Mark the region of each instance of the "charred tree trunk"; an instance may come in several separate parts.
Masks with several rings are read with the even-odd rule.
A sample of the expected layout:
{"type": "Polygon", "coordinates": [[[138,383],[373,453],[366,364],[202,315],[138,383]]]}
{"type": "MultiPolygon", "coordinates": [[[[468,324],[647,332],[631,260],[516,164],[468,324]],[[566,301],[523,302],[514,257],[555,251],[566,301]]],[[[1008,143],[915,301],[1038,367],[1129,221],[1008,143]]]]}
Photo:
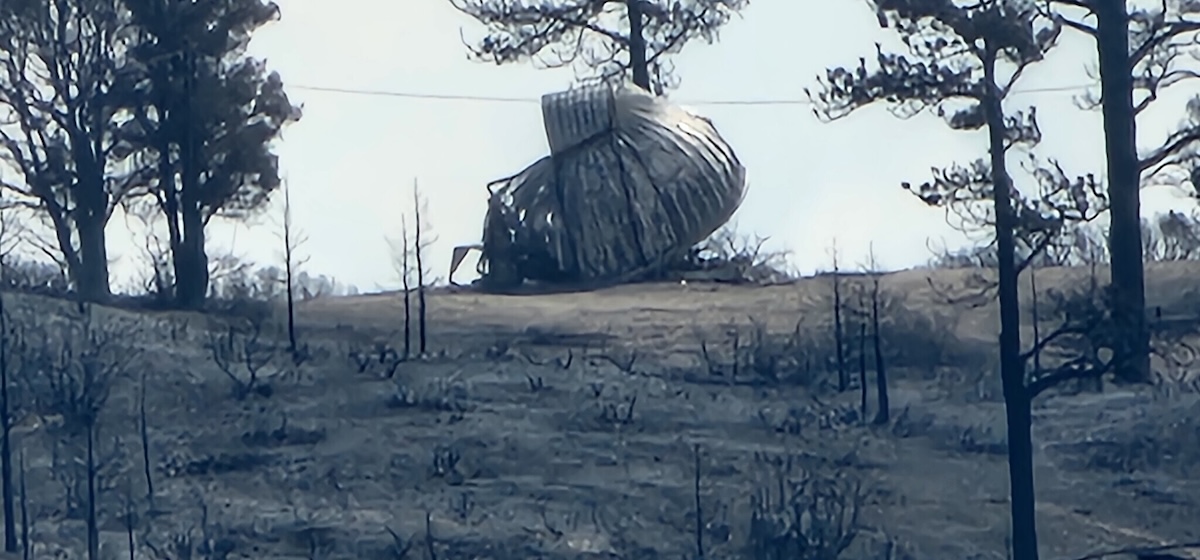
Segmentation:
{"type": "Polygon", "coordinates": [[[401,259],[401,278],[403,294],[404,318],[404,336],[403,357],[406,361],[411,358],[412,324],[411,306],[412,302],[411,291],[411,277],[410,250],[408,231],[406,220],[401,216],[401,242],[402,246],[401,259]]]}
{"type": "Polygon", "coordinates": [[[1015,217],[1011,199],[1012,189],[1006,162],[1006,135],[1004,115],[995,75],[996,55],[995,49],[988,44],[983,59],[986,92],[983,102],[988,129],[998,255],[998,292],[1001,328],[999,342],[1001,375],[1006,408],[1011,506],[1011,525],[1014,560],[1038,560],[1035,509],[1035,492],[1032,460],[1031,417],[1031,403],[1025,384],[1024,362],[1021,358],[1019,292],[1014,239],[1015,217]]]}
{"type": "Polygon", "coordinates": [[[32,557],[32,548],[30,536],[32,532],[32,520],[29,515],[28,508],[28,500],[26,480],[26,472],[25,455],[23,447],[19,454],[18,472],[19,474],[18,482],[19,500],[21,516],[21,536],[22,556],[23,560],[30,560],[32,557]]]}
{"type": "Polygon", "coordinates": [[[422,237],[424,226],[421,209],[422,201],[419,191],[414,184],[414,219],[415,223],[414,236],[414,257],[416,270],[418,313],[418,350],[420,356],[425,356],[427,349],[427,337],[426,328],[427,324],[426,283],[424,261],[424,247],[422,237]]]}
{"type": "Polygon", "coordinates": [[[1099,64],[1102,92],[1101,104],[1106,145],[1107,175],[1107,191],[1110,207],[1109,249],[1110,253],[1113,321],[1119,334],[1114,350],[1117,376],[1129,382],[1144,382],[1150,379],[1149,352],[1149,335],[1145,315],[1144,272],[1140,217],[1140,175],[1133,96],[1132,62],[1129,47],[1129,16],[1125,0],[1096,0],[1091,3],[1096,19],[1099,64]]]}
{"type": "Polygon", "coordinates": [[[93,419],[86,429],[86,456],[85,460],[87,501],[86,508],[87,556],[88,560],[97,560],[99,556],[99,531],[97,519],[97,487],[98,467],[96,463],[95,450],[96,427],[93,419]]]}
{"type": "Polygon", "coordinates": [[[865,320],[859,323],[858,350],[859,382],[860,388],[860,402],[861,422],[865,424],[867,422],[868,400],[867,366],[866,357],[866,348],[867,324],[865,320]]]}
{"type": "Polygon", "coordinates": [[[877,397],[877,413],[874,419],[874,424],[886,424],[890,419],[890,405],[888,392],[885,362],[881,346],[879,298],[879,282],[877,278],[873,280],[871,312],[872,337],[877,397]]]}
{"type": "Polygon", "coordinates": [[[0,483],[2,492],[5,536],[3,549],[7,552],[17,552],[17,539],[13,475],[11,435],[12,427],[12,414],[9,389],[9,363],[10,337],[3,297],[0,293],[0,429],[4,438],[0,446],[0,483]]]}
{"type": "Polygon", "coordinates": [[[848,387],[848,373],[846,369],[844,331],[842,312],[843,303],[841,297],[840,272],[835,246],[834,250],[832,282],[833,282],[833,303],[835,356],[837,373],[838,391],[845,392],[848,387]]]}
{"type": "Polygon", "coordinates": [[[285,292],[287,320],[287,331],[289,347],[289,351],[294,359],[300,359],[300,354],[296,332],[295,313],[295,289],[293,253],[290,242],[285,242],[285,251],[286,255],[285,264],[285,278],[286,288],[285,292]]]}
{"type": "Polygon", "coordinates": [[[176,280],[177,303],[183,309],[198,309],[203,307],[208,291],[208,266],[205,245],[204,219],[202,214],[201,191],[203,187],[201,176],[203,169],[196,125],[192,113],[192,82],[196,73],[195,57],[189,52],[184,61],[185,76],[184,97],[182,104],[184,111],[180,129],[181,137],[181,155],[180,216],[182,221],[180,251],[176,254],[178,274],[176,280]]]}
{"type": "MultiPolygon", "coordinates": [[[[182,222],[181,235],[175,251],[176,289],[176,304],[183,309],[198,310],[204,306],[208,290],[207,256],[204,248],[205,240],[203,219],[200,213],[199,204],[192,199],[185,190],[182,196],[184,202],[181,214],[182,222]]],[[[193,181],[184,181],[186,185],[193,181]]]]}
{"type": "Polygon", "coordinates": [[[110,294],[105,228],[106,223],[106,201],[90,202],[83,208],[79,208],[75,223],[79,241],[79,268],[76,287],[80,299],[90,302],[104,302],[109,298],[110,294]]]}
{"type": "Polygon", "coordinates": [[[625,0],[629,22],[630,33],[629,40],[629,60],[634,84],[648,91],[652,91],[650,81],[647,53],[643,27],[644,23],[640,0],[625,0]]]}

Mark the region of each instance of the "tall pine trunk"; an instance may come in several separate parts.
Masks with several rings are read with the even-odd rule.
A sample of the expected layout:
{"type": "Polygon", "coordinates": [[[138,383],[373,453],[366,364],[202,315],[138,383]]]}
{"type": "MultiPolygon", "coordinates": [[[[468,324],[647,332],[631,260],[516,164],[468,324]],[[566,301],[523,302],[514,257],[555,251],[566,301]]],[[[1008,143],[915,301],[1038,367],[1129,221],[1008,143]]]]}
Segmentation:
{"type": "Polygon", "coordinates": [[[987,45],[983,59],[986,91],[983,103],[988,129],[998,256],[998,292],[1000,311],[1000,365],[1006,413],[1011,504],[1011,525],[1014,560],[1038,560],[1031,427],[1031,405],[1024,379],[1024,363],[1021,357],[1019,293],[1014,240],[1015,215],[1011,204],[1012,188],[1006,162],[1006,130],[1002,104],[995,74],[996,54],[994,47],[987,45]]]}
{"type": "Polygon", "coordinates": [[[627,12],[630,30],[629,43],[629,60],[634,84],[648,91],[652,91],[650,81],[648,65],[648,60],[644,35],[642,10],[638,0],[626,0],[627,12]]]}
{"type": "Polygon", "coordinates": [[[184,64],[185,71],[182,125],[179,129],[181,161],[180,215],[182,223],[182,234],[176,269],[184,273],[176,278],[177,304],[186,309],[199,309],[203,307],[209,286],[208,261],[205,249],[204,219],[202,215],[201,192],[204,186],[200,178],[204,168],[198,128],[191,109],[193,91],[192,82],[197,72],[194,54],[189,52],[185,57],[184,64]]]}
{"type": "Polygon", "coordinates": [[[1106,145],[1107,175],[1107,191],[1110,207],[1109,247],[1111,259],[1111,276],[1113,317],[1119,336],[1114,350],[1118,376],[1128,382],[1144,382],[1150,379],[1148,326],[1145,317],[1145,289],[1140,217],[1140,173],[1136,139],[1136,118],[1133,101],[1132,62],[1129,49],[1129,17],[1125,0],[1095,0],[1092,4],[1096,20],[1099,66],[1102,91],[1101,104],[1106,145]]]}

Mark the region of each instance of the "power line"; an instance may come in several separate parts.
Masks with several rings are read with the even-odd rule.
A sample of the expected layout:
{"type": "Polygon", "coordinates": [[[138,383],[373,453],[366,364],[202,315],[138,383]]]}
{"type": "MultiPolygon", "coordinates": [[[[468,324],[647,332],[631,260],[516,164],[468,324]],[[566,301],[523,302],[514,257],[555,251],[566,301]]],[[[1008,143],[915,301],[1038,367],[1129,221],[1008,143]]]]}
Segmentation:
{"type": "MultiPolygon", "coordinates": [[[[328,86],[288,85],[290,89],[339,94],[412,99],[498,103],[540,104],[540,99],[521,97],[510,97],[461,94],[448,94],[379,90],[332,87],[328,86]]],[[[773,106],[810,105],[811,101],[804,99],[749,99],[745,100],[680,100],[679,104],[702,106],[773,106]]],[[[1012,90],[1010,94],[1014,95],[1082,91],[1094,86],[1094,84],[1077,84],[1012,90]]]]}

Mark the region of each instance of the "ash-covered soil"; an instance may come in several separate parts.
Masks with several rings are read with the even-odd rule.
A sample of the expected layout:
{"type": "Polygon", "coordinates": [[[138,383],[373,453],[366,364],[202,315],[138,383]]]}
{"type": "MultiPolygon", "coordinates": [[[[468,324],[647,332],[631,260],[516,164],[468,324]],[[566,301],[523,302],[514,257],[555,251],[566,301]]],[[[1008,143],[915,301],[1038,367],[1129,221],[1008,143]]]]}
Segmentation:
{"type": "MultiPolygon", "coordinates": [[[[100,425],[102,542],[108,558],[129,558],[126,521],[133,521],[137,558],[171,557],[170,544],[189,534],[200,558],[563,558],[692,558],[701,540],[707,558],[755,558],[747,541],[763,538],[764,523],[779,529],[807,496],[833,497],[849,510],[859,503],[858,534],[842,558],[883,558],[887,547],[915,558],[1005,558],[1008,512],[1003,403],[989,341],[994,339],[995,310],[948,303],[943,293],[963,284],[966,272],[909,271],[884,277],[883,286],[910,319],[889,331],[891,420],[883,425],[863,425],[857,390],[834,392],[827,345],[830,278],[812,278],[788,286],[642,285],[581,294],[509,297],[439,292],[429,295],[429,356],[399,363],[389,379],[390,350],[402,352],[402,297],[394,294],[316,300],[300,307],[300,337],[312,356],[297,367],[281,350],[259,373],[271,392],[234,398],[232,380],[214,363],[209,346],[225,331],[212,316],[143,313],[135,343],[143,352],[132,375],[115,382],[100,425]],[[144,377],[153,507],[147,497],[138,422],[138,394],[144,377]],[[765,335],[797,339],[772,366],[765,335]],[[734,330],[746,356],[735,372],[729,350],[734,330]],[[902,340],[904,329],[930,331],[902,340]],[[752,532],[752,511],[763,518],[752,532]]],[[[1043,558],[1070,558],[1108,548],[1200,540],[1200,398],[1183,382],[1154,387],[1114,387],[1038,398],[1035,415],[1039,529],[1043,558]]],[[[83,558],[83,519],[65,490],[79,486],[61,427],[49,425],[19,436],[27,467],[28,500],[39,557],[83,558]]],[[[1186,282],[1193,272],[1181,266],[1150,268],[1152,303],[1174,316],[1195,315],[1186,282]]],[[[13,305],[43,314],[66,313],[66,304],[14,294],[13,305]]],[[[1048,289],[1075,282],[1087,271],[1047,270],[1037,280],[1048,289]]],[[[106,310],[96,316],[135,317],[134,312],[106,310]]],[[[283,347],[273,325],[268,345],[283,347]]],[[[867,419],[876,414],[873,386],[867,419]]]]}

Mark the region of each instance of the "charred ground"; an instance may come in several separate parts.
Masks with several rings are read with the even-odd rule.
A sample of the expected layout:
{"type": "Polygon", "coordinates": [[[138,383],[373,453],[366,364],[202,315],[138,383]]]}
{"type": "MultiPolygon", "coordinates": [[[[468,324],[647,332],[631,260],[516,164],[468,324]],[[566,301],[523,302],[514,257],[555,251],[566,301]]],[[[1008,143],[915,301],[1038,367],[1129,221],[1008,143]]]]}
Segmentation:
{"type": "MultiPolygon", "coordinates": [[[[890,372],[892,420],[883,426],[862,425],[857,389],[838,394],[831,381],[830,278],[820,276],[770,288],[705,284],[640,284],[587,293],[523,296],[440,292],[429,295],[429,357],[399,362],[401,298],[393,293],[306,302],[299,310],[304,359],[292,360],[276,325],[267,320],[250,359],[260,377],[248,386],[246,341],[254,335],[238,321],[199,315],[95,309],[96,324],[126,324],[140,353],[137,365],[115,380],[99,424],[101,542],[112,557],[128,557],[127,525],[132,525],[139,555],[182,558],[168,549],[189,534],[196,558],[694,558],[699,539],[707,557],[769,558],[805,543],[824,550],[845,548],[842,558],[977,558],[1003,558],[1008,515],[1003,410],[993,353],[995,310],[945,301],[968,286],[974,271],[907,271],[882,277],[891,298],[884,337],[890,372]],[[143,386],[153,503],[148,501],[139,432],[139,398],[143,386]],[[803,532],[786,530],[800,509],[819,513],[803,532]]],[[[1200,400],[1178,367],[1167,368],[1181,380],[1143,388],[1105,387],[1104,392],[1056,393],[1038,399],[1035,414],[1040,534],[1045,555],[1069,559],[1099,549],[1200,539],[1194,520],[1200,517],[1200,400]]],[[[84,534],[65,427],[49,422],[16,441],[26,454],[29,513],[38,550],[82,551],[84,534]]],[[[1190,286],[1196,264],[1148,265],[1150,303],[1177,322],[1200,316],[1200,296],[1190,286]]],[[[45,298],[8,295],[13,315],[71,318],[75,305],[45,298]]],[[[1040,269],[1039,291],[1078,285],[1090,275],[1085,269],[1040,269]]]]}

